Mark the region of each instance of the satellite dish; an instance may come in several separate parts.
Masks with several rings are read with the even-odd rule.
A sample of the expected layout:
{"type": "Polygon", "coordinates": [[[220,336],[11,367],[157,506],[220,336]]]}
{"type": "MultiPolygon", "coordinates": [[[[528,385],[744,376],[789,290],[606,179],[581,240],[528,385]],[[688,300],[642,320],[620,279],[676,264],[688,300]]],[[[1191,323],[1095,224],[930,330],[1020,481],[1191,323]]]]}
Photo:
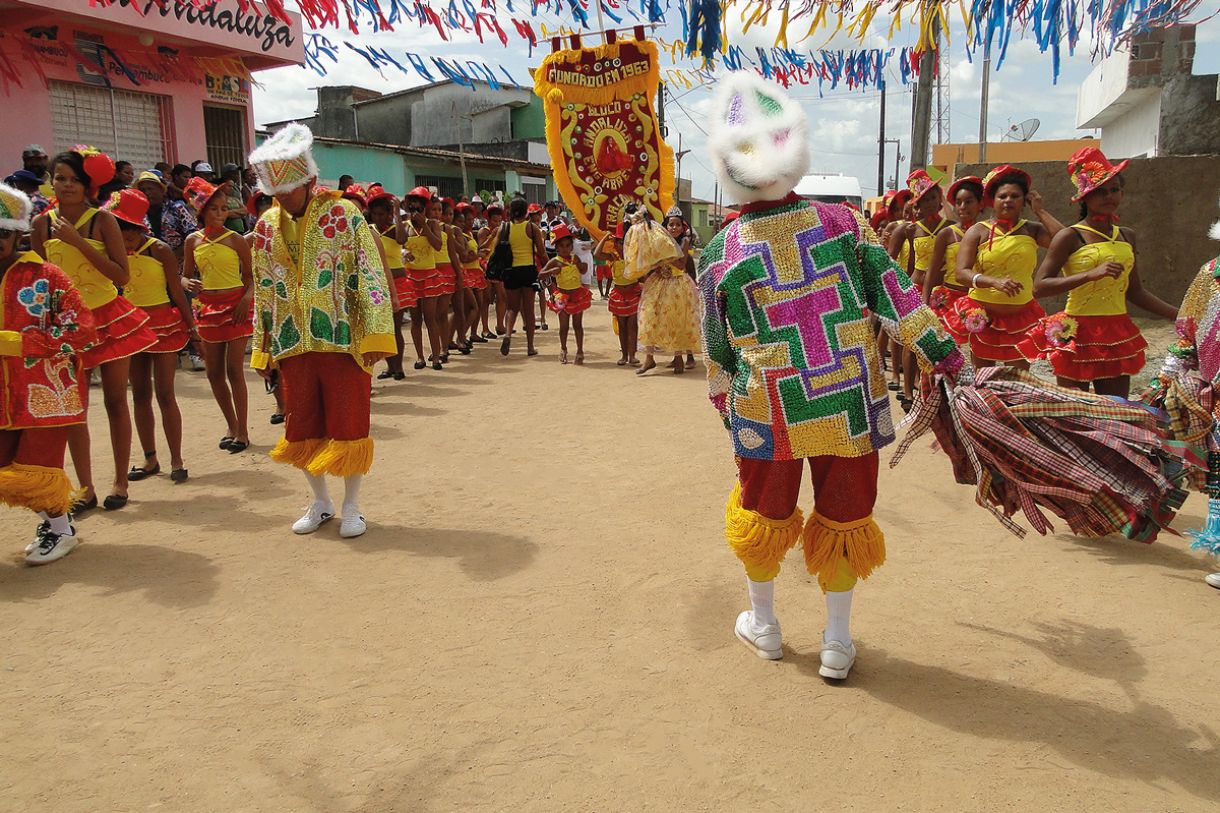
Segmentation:
{"type": "Polygon", "coordinates": [[[1036,132],[1040,126],[1040,120],[1036,118],[1031,118],[1016,124],[1010,125],[1009,130],[1004,137],[1007,140],[1024,142],[1029,141],[1036,132]]]}

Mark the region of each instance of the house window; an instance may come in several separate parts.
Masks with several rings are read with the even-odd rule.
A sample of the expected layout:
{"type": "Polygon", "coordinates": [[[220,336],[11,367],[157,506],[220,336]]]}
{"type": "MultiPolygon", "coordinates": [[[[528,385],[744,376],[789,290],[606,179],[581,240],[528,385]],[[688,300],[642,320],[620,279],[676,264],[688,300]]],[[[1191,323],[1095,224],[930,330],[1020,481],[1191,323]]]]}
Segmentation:
{"type": "Polygon", "coordinates": [[[151,94],[51,80],[49,85],[55,149],[68,149],[77,144],[89,144],[111,155],[117,160],[130,161],[138,170],[152,168],[157,162],[171,160],[175,157],[171,148],[172,122],[168,97],[151,94]]]}
{"type": "Polygon", "coordinates": [[[507,188],[504,179],[497,180],[476,178],[474,191],[479,192],[496,192],[507,193],[507,188]]]}
{"type": "Polygon", "coordinates": [[[536,178],[528,176],[521,176],[522,186],[522,191],[528,203],[544,204],[546,196],[546,180],[543,178],[536,178]]]}
{"type": "Polygon", "coordinates": [[[461,178],[456,178],[416,174],[416,185],[435,189],[441,197],[447,197],[457,200],[463,193],[461,178]]]}
{"type": "Polygon", "coordinates": [[[245,109],[223,106],[203,105],[207,160],[218,173],[226,162],[242,167],[247,163],[246,158],[249,153],[246,143],[246,124],[245,109]]]}

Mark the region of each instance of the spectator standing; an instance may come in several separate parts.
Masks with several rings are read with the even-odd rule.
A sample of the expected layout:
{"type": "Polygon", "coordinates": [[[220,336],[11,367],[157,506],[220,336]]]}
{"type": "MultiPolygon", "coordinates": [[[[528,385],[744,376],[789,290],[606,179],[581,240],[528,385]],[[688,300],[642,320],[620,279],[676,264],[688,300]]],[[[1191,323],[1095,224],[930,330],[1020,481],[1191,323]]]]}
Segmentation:
{"type": "Polygon", "coordinates": [[[224,192],[227,208],[225,223],[226,228],[238,234],[244,234],[248,229],[246,201],[243,192],[243,180],[241,168],[232,163],[227,163],[222,166],[221,182],[224,192]]]}
{"type": "Polygon", "coordinates": [[[135,186],[149,201],[148,217],[153,236],[168,245],[178,259],[181,260],[183,244],[187,236],[198,229],[196,219],[181,199],[171,199],[168,195],[169,186],[155,173],[145,171],[136,178],[135,186]]]}
{"type": "Polygon", "coordinates": [[[46,152],[40,145],[30,144],[24,148],[22,155],[23,169],[32,173],[39,179],[39,193],[49,200],[54,197],[48,165],[48,156],[46,152]]]}
{"type": "Polygon", "coordinates": [[[167,188],[167,198],[171,200],[184,201],[184,191],[186,184],[193,175],[191,167],[183,164],[176,164],[172,169],[169,178],[169,184],[167,188]]]}
{"type": "Polygon", "coordinates": [[[36,174],[28,170],[21,169],[5,178],[4,183],[19,190],[29,198],[32,204],[34,218],[50,207],[48,199],[41,192],[41,181],[36,174]]]}

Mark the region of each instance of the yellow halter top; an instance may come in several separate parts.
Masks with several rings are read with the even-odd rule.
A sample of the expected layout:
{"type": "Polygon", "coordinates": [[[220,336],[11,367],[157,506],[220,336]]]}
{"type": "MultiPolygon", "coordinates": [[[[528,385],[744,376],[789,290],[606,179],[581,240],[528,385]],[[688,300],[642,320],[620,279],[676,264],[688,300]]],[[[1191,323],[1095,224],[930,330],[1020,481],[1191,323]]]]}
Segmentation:
{"type": "Polygon", "coordinates": [[[432,246],[425,235],[417,231],[413,225],[408,223],[404,225],[408,230],[408,236],[406,242],[406,246],[414,258],[406,263],[406,268],[418,271],[431,271],[437,269],[437,252],[432,246]]]}
{"type": "Polygon", "coordinates": [[[132,304],[138,307],[147,308],[167,304],[170,300],[166,285],[165,269],[159,259],[146,253],[157,241],[149,238],[139,249],[128,256],[130,279],[124,291],[125,295],[132,304]]]}
{"type": "Polygon", "coordinates": [[[1033,237],[1020,233],[1026,221],[1021,219],[1009,233],[998,232],[995,222],[990,223],[990,235],[978,244],[976,270],[988,276],[1014,279],[1022,284],[1022,290],[1015,297],[1010,297],[993,288],[979,289],[971,288],[969,296],[976,301],[995,304],[1021,305],[1033,300],[1033,278],[1037,263],[1037,244],[1033,237]]]}
{"type": "Polygon", "coordinates": [[[441,247],[435,253],[435,261],[437,266],[452,266],[452,262],[449,250],[449,235],[443,223],[441,229],[441,247]]]}
{"type": "Polygon", "coordinates": [[[947,220],[942,218],[934,229],[929,230],[922,221],[916,221],[916,227],[924,233],[914,238],[915,270],[926,273],[929,269],[936,239],[939,234],[945,226],[947,220]]]}
{"type": "Polygon", "coordinates": [[[1107,277],[1098,281],[1086,283],[1070,291],[1067,299],[1066,312],[1071,315],[1094,316],[1127,314],[1126,297],[1130,273],[1134,265],[1134,251],[1131,244],[1120,239],[1121,232],[1117,225],[1113,226],[1113,232],[1109,237],[1083,223],[1072,227],[1104,237],[1104,242],[1085,244],[1072,253],[1065,264],[1062,273],[1068,277],[1086,272],[1109,260],[1123,265],[1123,272],[1116,278],[1107,277]]]}
{"type": "Polygon", "coordinates": [[[207,238],[205,232],[199,231],[200,242],[195,245],[193,256],[205,291],[226,290],[245,286],[242,279],[240,258],[236,251],[222,242],[235,232],[227,230],[212,240],[207,238]]]}
{"type": "MultiPolygon", "coordinates": [[[[59,239],[51,238],[46,241],[45,246],[48,261],[61,269],[67,274],[81,294],[87,307],[94,310],[117,298],[118,290],[113,281],[92,265],[80,250],[59,239]]],[[[100,210],[90,207],[73,225],[83,236],[86,226],[100,210]]],[[[105,244],[100,240],[85,238],[86,242],[102,255],[106,254],[105,244]]],[[[59,213],[57,209],[50,209],[49,214],[52,225],[58,219],[59,213]]]]}
{"type": "Polygon", "coordinates": [[[966,234],[959,224],[954,224],[949,227],[958,238],[947,245],[945,251],[945,267],[943,284],[958,287],[963,287],[962,283],[958,282],[956,275],[956,266],[957,256],[960,249],[960,242],[966,234]]]}
{"type": "Polygon", "coordinates": [[[513,255],[513,267],[530,266],[535,266],[534,244],[528,232],[529,220],[518,222],[510,222],[508,238],[513,255]]]}
{"type": "Polygon", "coordinates": [[[463,268],[470,269],[479,269],[482,267],[478,255],[478,243],[475,237],[471,235],[467,235],[467,249],[473,256],[471,260],[467,261],[462,264],[463,268]]]}
{"type": "Polygon", "coordinates": [[[581,287],[581,277],[579,269],[576,262],[560,260],[561,265],[556,276],[556,285],[560,290],[569,291],[577,289],[581,287]]]}
{"type": "Polygon", "coordinates": [[[392,271],[404,269],[404,264],[402,248],[394,238],[386,235],[378,234],[380,240],[385,254],[388,269],[392,271]]]}

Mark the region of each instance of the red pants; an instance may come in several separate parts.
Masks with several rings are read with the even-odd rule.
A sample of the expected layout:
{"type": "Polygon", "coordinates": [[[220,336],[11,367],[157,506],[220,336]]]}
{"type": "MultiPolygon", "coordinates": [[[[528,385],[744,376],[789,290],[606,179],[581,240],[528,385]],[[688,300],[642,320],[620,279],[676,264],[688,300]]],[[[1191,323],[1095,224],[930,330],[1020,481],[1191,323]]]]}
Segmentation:
{"type": "MultiPolygon", "coordinates": [[[[877,451],[869,455],[856,458],[825,456],[808,458],[816,512],[826,519],[843,523],[856,521],[871,515],[876,500],[879,457],[877,451]]],[[[741,506],[771,519],[781,520],[790,517],[797,508],[805,460],[791,460],[775,461],[738,458],[739,481],[741,485],[741,506]]]]}
{"type": "Polygon", "coordinates": [[[285,437],[290,442],[324,438],[338,440],[357,440],[369,437],[371,402],[371,376],[359,366],[351,356],[344,353],[318,352],[289,357],[279,362],[285,409],[285,437]]]}
{"type": "Polygon", "coordinates": [[[68,434],[68,426],[0,430],[0,502],[16,507],[23,507],[57,516],[67,511],[71,501],[71,488],[63,467],[68,434]]]}

